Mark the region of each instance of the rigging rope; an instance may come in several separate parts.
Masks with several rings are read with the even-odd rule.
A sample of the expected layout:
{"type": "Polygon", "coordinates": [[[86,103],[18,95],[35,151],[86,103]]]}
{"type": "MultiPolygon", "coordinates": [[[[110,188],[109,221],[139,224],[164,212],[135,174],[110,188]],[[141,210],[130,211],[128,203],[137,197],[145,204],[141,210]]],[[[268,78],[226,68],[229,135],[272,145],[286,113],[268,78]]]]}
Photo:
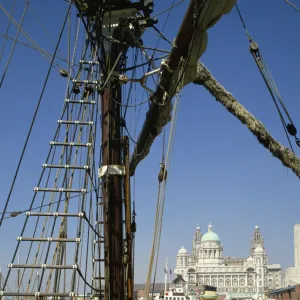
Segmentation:
{"type": "MultiPolygon", "coordinates": [[[[20,31],[26,38],[28,40],[33,44],[34,48],[41,53],[50,64],[52,64],[51,63],[53,56],[52,56],[46,51],[41,47],[40,47],[38,43],[33,40],[30,36],[20,25],[4,7],[0,3],[0,8],[20,31]]],[[[53,65],[56,65],[59,69],[63,69],[54,59],[53,65]]],[[[18,42],[17,40],[16,42],[18,42]]],[[[58,69],[57,71],[59,71],[58,69]]],[[[56,58],[56,55],[55,56],[56,58]]],[[[55,66],[54,67],[55,69],[55,66]]]]}
{"type": "Polygon", "coordinates": [[[284,1],[292,7],[299,12],[300,12],[300,9],[295,5],[289,1],[287,0],[284,1]]]}
{"type": "MultiPolygon", "coordinates": [[[[42,51],[41,49],[37,49],[36,47],[26,43],[19,40],[16,40],[17,43],[23,46],[34,50],[39,52],[43,52],[42,51]]],[[[12,37],[2,33],[0,33],[0,37],[1,37],[8,40],[14,41],[14,37],[13,39],[12,37]]],[[[69,63],[68,60],[58,56],[56,56],[56,59],[62,61],[66,63],[69,63]]],[[[48,56],[49,56],[49,60],[47,57],[45,57],[48,62],[49,62],[53,55],[45,51],[44,53],[48,56]]],[[[74,64],[74,66],[78,66],[78,64],[74,64]]]]}
{"type": "Polygon", "coordinates": [[[4,72],[2,76],[2,78],[0,82],[0,88],[1,88],[6,74],[12,57],[16,44],[16,42],[18,38],[20,31],[22,27],[25,16],[29,5],[30,0],[27,0],[25,6],[20,23],[19,27],[18,28],[16,36],[11,50],[7,63],[5,67],[4,72]]]}
{"type": "MultiPolygon", "coordinates": [[[[8,35],[10,27],[11,21],[11,19],[9,19],[8,26],[6,32],[6,34],[4,36],[4,40],[1,51],[0,56],[0,61],[1,61],[4,51],[7,39],[8,39],[8,35]]],[[[11,13],[9,14],[13,15],[15,6],[16,0],[14,0],[12,7],[11,13]]],[[[17,40],[16,38],[15,40],[17,40]]]]}
{"type": "Polygon", "coordinates": [[[0,229],[2,224],[4,216],[8,206],[10,199],[19,171],[20,167],[22,163],[23,159],[32,130],[35,123],[36,118],[44,93],[45,89],[47,85],[54,61],[63,33],[68,17],[69,12],[73,1],[70,1],[70,2],[66,16],[60,33],[54,53],[52,58],[51,63],[47,72],[46,78],[39,98],[33,117],[31,123],[29,130],[26,137],[25,144],[24,144],[14,176],[9,192],[0,221],[0,229]]]}
{"type": "Polygon", "coordinates": [[[261,54],[258,46],[256,42],[254,42],[250,35],[248,31],[245,23],[237,4],[235,4],[240,19],[244,28],[250,44],[250,51],[262,76],[277,110],[282,124],[288,141],[293,152],[294,152],[288,133],[289,134],[294,137],[296,143],[300,148],[300,140],[297,136],[297,130],[290,116],[277,87],[275,81],[274,81],[270,71],[264,61],[261,54]],[[279,106],[280,105],[286,116],[291,123],[287,123],[284,118],[281,110],[279,106]]]}
{"type": "MultiPolygon", "coordinates": [[[[167,171],[170,167],[170,162],[174,136],[180,100],[180,98],[178,95],[175,100],[170,131],[169,136],[168,146],[166,154],[166,163],[161,163],[162,170],[162,177],[159,178],[158,196],[157,200],[156,215],[154,229],[154,234],[152,243],[152,247],[149,264],[147,277],[145,287],[145,294],[147,298],[149,297],[150,283],[152,275],[153,265],[155,259],[155,267],[154,280],[153,284],[155,284],[155,280],[158,262],[158,258],[160,246],[160,242],[162,227],[163,216],[165,199],[167,178],[167,171]]],[[[177,87],[177,95],[179,91],[177,87]]],[[[164,157],[161,158],[164,160],[164,157]]]]}
{"type": "Polygon", "coordinates": [[[164,10],[152,16],[151,17],[151,18],[155,18],[160,15],[168,11],[169,12],[175,7],[182,3],[183,2],[185,1],[183,0],[181,0],[175,3],[174,2],[176,1],[173,1],[171,6],[164,10]]]}

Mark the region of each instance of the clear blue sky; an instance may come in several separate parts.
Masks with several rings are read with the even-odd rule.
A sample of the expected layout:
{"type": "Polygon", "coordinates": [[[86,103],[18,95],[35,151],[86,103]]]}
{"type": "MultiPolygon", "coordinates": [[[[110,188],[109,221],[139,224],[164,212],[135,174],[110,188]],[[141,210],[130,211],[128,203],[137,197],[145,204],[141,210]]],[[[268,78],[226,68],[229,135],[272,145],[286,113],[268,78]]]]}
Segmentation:
{"type": "MultiPolygon", "coordinates": [[[[158,280],[162,280],[164,260],[169,257],[170,267],[174,269],[177,250],[183,245],[190,251],[193,236],[197,222],[205,233],[208,223],[212,223],[223,244],[225,255],[244,257],[249,254],[250,241],[255,225],[260,225],[270,263],[281,263],[283,268],[293,265],[293,225],[300,222],[299,211],[299,180],[265,149],[257,141],[248,130],[209,95],[202,87],[190,85],[184,89],[177,125],[174,148],[168,182],[158,276],[158,280]]],[[[288,146],[278,115],[250,53],[248,42],[235,9],[210,30],[208,46],[202,60],[220,82],[251,112],[264,123],[275,138],[288,146]]],[[[300,75],[299,42],[300,15],[282,0],[254,0],[238,2],[251,35],[257,41],[295,123],[300,131],[300,115],[299,82],[300,75]]],[[[49,64],[36,52],[18,45],[6,78],[4,87],[0,91],[1,108],[0,129],[1,138],[0,173],[0,209],[3,207],[34,108],[49,64]]],[[[50,80],[25,158],[9,210],[27,208],[51,139],[53,135],[63,102],[65,80],[54,72],[50,80]]],[[[136,238],[136,283],[145,282],[153,232],[157,189],[157,176],[161,154],[161,138],[154,145],[149,156],[137,169],[136,184],[137,231],[136,238]]],[[[23,26],[40,45],[50,52],[53,50],[66,7],[62,0],[46,1],[31,0],[31,6],[49,31],[49,35],[40,27],[31,8],[23,26]]],[[[6,265],[10,260],[10,256],[23,219],[19,217],[5,222],[0,235],[0,265],[6,265]]],[[[173,10],[164,32],[171,41],[174,37],[189,1],[185,1],[173,10]]],[[[156,13],[171,5],[172,1],[157,1],[156,13]]],[[[4,57],[0,63],[0,74],[2,74],[11,44],[9,41],[4,57]]],[[[7,19],[1,11],[1,34],[6,32],[7,19]]],[[[20,19],[22,1],[17,1],[19,6],[16,16],[20,19]]],[[[158,28],[162,27],[166,14],[162,14],[158,28]]],[[[3,5],[8,8],[12,0],[2,0],[3,5]]],[[[66,57],[66,47],[64,43],[60,54],[66,57]]],[[[295,145],[296,154],[300,154],[299,148],[295,145]]],[[[145,40],[144,45],[151,45],[145,40]]]]}

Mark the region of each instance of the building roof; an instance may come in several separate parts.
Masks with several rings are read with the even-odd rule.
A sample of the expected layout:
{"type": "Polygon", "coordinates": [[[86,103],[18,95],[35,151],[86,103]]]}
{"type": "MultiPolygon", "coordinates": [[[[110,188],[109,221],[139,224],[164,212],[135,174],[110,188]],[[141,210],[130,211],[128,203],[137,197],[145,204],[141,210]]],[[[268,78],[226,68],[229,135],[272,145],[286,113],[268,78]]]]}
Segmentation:
{"type": "MultiPolygon", "coordinates": [[[[134,288],[135,292],[137,290],[144,290],[145,288],[145,283],[140,283],[142,284],[134,284],[134,288]]],[[[164,283],[155,283],[154,288],[155,292],[157,290],[162,290],[160,291],[164,290],[164,283]]],[[[153,283],[150,283],[150,288],[151,286],[150,290],[152,291],[153,285],[153,283]]]]}
{"type": "Polygon", "coordinates": [[[274,290],[269,293],[270,295],[279,294],[286,291],[290,290],[294,290],[296,286],[295,285],[287,287],[274,290]]]}

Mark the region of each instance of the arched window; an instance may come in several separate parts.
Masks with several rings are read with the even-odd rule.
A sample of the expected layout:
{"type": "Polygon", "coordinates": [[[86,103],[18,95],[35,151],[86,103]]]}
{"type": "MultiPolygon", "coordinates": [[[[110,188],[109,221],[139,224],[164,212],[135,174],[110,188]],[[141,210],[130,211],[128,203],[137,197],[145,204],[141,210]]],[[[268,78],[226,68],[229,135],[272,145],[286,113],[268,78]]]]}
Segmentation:
{"type": "Polygon", "coordinates": [[[235,278],[233,281],[233,286],[237,286],[238,284],[237,285],[237,280],[235,278]]]}
{"type": "Polygon", "coordinates": [[[219,287],[223,287],[223,280],[221,278],[219,281],[219,287]]]}
{"type": "Polygon", "coordinates": [[[228,278],[226,281],[226,286],[230,286],[231,284],[230,285],[230,280],[228,278]]]}

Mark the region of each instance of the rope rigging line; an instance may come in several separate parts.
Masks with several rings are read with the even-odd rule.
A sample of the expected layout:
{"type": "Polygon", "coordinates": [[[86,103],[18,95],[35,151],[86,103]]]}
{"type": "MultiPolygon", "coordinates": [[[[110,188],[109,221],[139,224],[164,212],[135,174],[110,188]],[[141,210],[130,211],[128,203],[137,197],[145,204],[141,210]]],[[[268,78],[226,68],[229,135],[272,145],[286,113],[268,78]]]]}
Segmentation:
{"type": "MultiPolygon", "coordinates": [[[[54,255],[52,261],[52,265],[54,264],[55,260],[59,259],[58,252],[60,251],[60,247],[56,247],[54,255]]],[[[65,152],[65,147],[63,147],[61,152],[59,164],[61,165],[63,161],[64,153],[68,154],[66,150],[65,152]]],[[[48,286],[49,288],[53,270],[51,270],[47,284],[47,288],[48,286]]],[[[36,255],[35,256],[35,260],[34,264],[35,264],[39,254],[40,243],[39,243],[36,255]]],[[[27,291],[28,292],[33,273],[33,270],[32,270],[30,278],[28,282],[27,291]]],[[[41,252],[39,264],[41,264],[41,260],[43,255],[44,249],[45,244],[43,242],[42,254],[41,252]]],[[[54,182],[58,183],[57,182],[58,177],[60,173],[61,169],[59,169],[58,171],[57,169],[57,174],[54,182]]],[[[42,232],[42,237],[44,236],[44,232],[48,216],[45,219],[44,226],[42,232]]],[[[74,107],[73,103],[72,106],[71,114],[68,118],[68,120],[72,120],[72,116],[74,107]]],[[[65,142],[67,139],[68,133],[70,128],[70,124],[69,124],[66,131],[65,142]]],[[[32,243],[31,244],[26,262],[26,264],[27,264],[31,249],[32,243]]],[[[75,117],[76,120],[80,118],[81,110],[80,108],[79,113],[78,111],[79,116],[75,117]]],[[[72,134],[73,134],[73,139],[71,140],[74,140],[76,133],[75,129],[72,134]]],[[[64,251],[64,255],[66,256],[66,252],[65,247],[61,247],[64,251]]],[[[51,195],[51,205],[53,203],[52,199],[53,193],[51,195]]],[[[68,200],[72,197],[68,196],[65,200],[68,200]]],[[[82,113],[84,119],[85,110],[82,113]]],[[[51,224],[48,224],[47,232],[48,232],[49,226],[51,224]]],[[[74,52],[76,49],[76,45],[75,43],[74,52]]],[[[49,205],[48,212],[50,211],[50,207],[49,205]]],[[[37,227],[38,222],[37,220],[36,227],[37,227]]],[[[74,55],[72,61],[73,62],[74,60],[74,55]]],[[[66,160],[68,160],[67,156],[66,155],[66,160]]],[[[73,172],[71,176],[72,178],[73,176],[73,172]]],[[[57,264],[61,264],[58,261],[57,264]]],[[[22,277],[23,279],[24,271],[23,273],[22,277]]],[[[68,87],[66,92],[67,93],[68,91],[68,87]]],[[[41,203],[43,204],[44,199],[41,203]]],[[[59,276],[59,278],[61,273],[60,271],[59,276]]],[[[71,82],[68,82],[68,86],[69,84],[71,82]]],[[[74,128],[77,129],[77,126],[74,128]]],[[[76,154],[75,158],[78,155],[76,154]]],[[[48,186],[46,183],[46,187],[48,186]]],[[[53,208],[53,204],[52,206],[52,210],[53,208]]],[[[35,233],[34,231],[34,235],[35,237],[35,233]]],[[[66,272],[64,272],[65,276],[66,272]]],[[[75,160],[74,165],[76,162],[75,160]]],[[[68,111],[67,114],[68,116],[68,111]]],[[[71,156],[71,151],[70,154],[71,156]]],[[[55,186],[56,188],[56,183],[55,186]]]]}
{"type": "MultiPolygon", "coordinates": [[[[5,217],[2,219],[7,219],[16,217],[21,214],[28,212],[29,210],[31,211],[39,209],[59,202],[63,202],[67,200],[67,199],[71,199],[76,198],[82,196],[83,193],[78,193],[77,195],[71,196],[67,198],[63,198],[63,199],[51,202],[49,202],[40,206],[29,208],[25,210],[20,211],[4,212],[6,213],[2,212],[1,211],[0,215],[9,214],[12,216],[5,217]]],[[[85,192],[86,194],[90,194],[91,193],[96,191],[94,190],[98,189],[98,187],[95,189],[91,189],[91,190],[85,192]]]]}
{"type": "Polygon", "coordinates": [[[180,95],[178,95],[174,102],[174,107],[168,141],[168,145],[166,155],[166,163],[161,163],[161,170],[159,176],[159,184],[157,204],[156,217],[154,230],[154,234],[150,259],[147,278],[145,287],[146,295],[149,295],[151,279],[152,275],[153,264],[155,260],[154,276],[153,285],[152,289],[154,289],[157,270],[159,254],[161,237],[163,221],[163,217],[165,201],[167,180],[168,171],[170,170],[170,165],[171,155],[173,147],[175,130],[176,126],[179,107],[180,101],[180,95]]]}
{"type": "MultiPolygon", "coordinates": [[[[167,179],[167,171],[170,167],[170,161],[173,144],[174,135],[176,124],[179,105],[180,101],[180,97],[176,97],[173,110],[171,126],[169,136],[168,146],[166,154],[166,163],[164,163],[164,148],[165,146],[163,141],[163,150],[162,157],[161,170],[159,176],[159,183],[157,204],[156,211],[156,216],[154,228],[154,233],[150,258],[147,277],[145,287],[145,294],[149,296],[151,278],[152,274],[154,259],[155,261],[155,268],[153,284],[153,290],[154,287],[157,269],[161,235],[162,229],[163,214],[164,210],[165,199],[167,179]]],[[[183,80],[184,72],[185,66],[181,66],[179,70],[180,74],[180,81],[183,80]]],[[[179,92],[179,85],[177,85],[176,90],[177,96],[179,92]]]]}
{"type": "Polygon", "coordinates": [[[300,12],[300,9],[295,5],[289,1],[287,0],[284,1],[292,7],[299,12],[300,12]]]}
{"type": "MultiPolygon", "coordinates": [[[[45,198],[45,193],[44,191],[41,205],[39,211],[40,213],[43,206],[48,206],[48,212],[50,212],[51,204],[53,213],[53,193],[51,194],[50,201],[47,205],[43,205],[45,198]]],[[[43,238],[46,227],[48,216],[46,216],[41,235],[43,238]]],[[[27,292],[28,292],[32,278],[33,274],[33,268],[28,282],[27,288],[27,292]]],[[[61,152],[59,164],[62,164],[63,157],[65,150],[65,146],[61,152]]],[[[33,244],[32,242],[31,242],[26,261],[27,265],[29,258],[33,244]]],[[[53,139],[57,141],[59,136],[60,126],[58,128],[53,139]]],[[[34,262],[35,263],[38,258],[40,246],[41,242],[39,242],[37,251],[34,262]]],[[[49,169],[49,173],[47,177],[46,183],[46,187],[48,187],[50,176],[52,169],[49,169]]],[[[38,226],[39,216],[34,229],[33,237],[35,237],[36,231],[38,226]]],[[[60,118],[61,120],[66,112],[66,105],[65,105],[61,114],[60,118]]],[[[57,182],[58,177],[62,169],[58,169],[56,173],[55,182],[57,182]]],[[[39,264],[41,263],[41,259],[44,251],[45,243],[43,243],[41,256],[40,257],[39,264]]],[[[56,149],[55,147],[52,156],[51,163],[52,165],[55,155],[56,149]]],[[[52,148],[50,148],[46,161],[47,163],[51,153],[52,148]]],[[[74,104],[72,104],[71,117],[70,115],[69,122],[72,118],[72,113],[74,108],[74,104]]],[[[23,212],[14,212],[13,218],[23,212]]],[[[65,98],[69,97],[68,93],[68,88],[66,89],[65,98]]],[[[43,176],[44,172],[43,170],[38,185],[39,185],[43,176]]],[[[25,268],[22,273],[21,282],[22,282],[25,271],[25,268]]],[[[48,234],[50,224],[48,224],[46,235],[48,234]]],[[[70,125],[67,126],[66,135],[69,130],[70,125]]],[[[76,47],[77,43],[75,41],[74,51],[76,51],[76,47]]],[[[74,62],[74,54],[73,56],[72,63],[74,62]]],[[[70,79],[68,79],[68,86],[70,82],[70,79]]],[[[64,202],[67,199],[63,199],[64,202]]],[[[52,264],[55,262],[53,260],[52,264]]],[[[75,130],[74,132],[73,134],[75,134],[75,130]]],[[[75,118],[78,119],[79,117],[75,118]]],[[[26,210],[29,211],[30,209],[26,210]]]]}
{"type": "MultiPolygon", "coordinates": [[[[54,255],[53,254],[52,264],[54,264],[55,260],[59,259],[60,250],[63,249],[65,254],[66,250],[59,244],[57,244],[54,255]]],[[[66,154],[66,161],[67,161],[72,158],[71,157],[72,153],[70,152],[67,156],[67,151],[65,151],[65,147],[63,147],[62,152],[60,156],[60,160],[59,164],[62,164],[64,155],[65,152],[66,154]]],[[[65,204],[65,208],[64,212],[67,212],[70,196],[69,195],[66,199],[65,204]]],[[[64,218],[63,220],[60,227],[60,233],[64,232],[63,231],[63,227],[66,225],[66,221],[64,218]]],[[[53,271],[52,269],[50,273],[47,283],[47,288],[49,288],[53,271]]],[[[66,142],[67,138],[70,126],[68,126],[66,132],[65,140],[66,142]]],[[[72,138],[73,141],[76,135],[76,131],[74,129],[73,136],[73,140],[72,138]]],[[[74,159],[78,158],[77,157],[78,152],[76,152],[74,159]]],[[[85,109],[82,113],[84,118],[85,113],[85,109]]],[[[73,171],[71,175],[71,178],[73,178],[74,170],[73,171]]],[[[57,179],[58,174],[62,173],[60,172],[56,172],[58,173],[56,177],[57,179]]],[[[79,110],[78,114],[80,115],[81,112],[79,110]]],[[[43,250],[41,256],[40,258],[42,258],[43,252],[43,250]]],[[[79,119],[79,115],[78,117],[75,119],[79,119]]],[[[56,178],[54,182],[57,182],[56,178]]],[[[57,264],[61,264],[58,261],[57,264]]],[[[71,182],[70,184],[69,183],[71,189],[71,182]]],[[[56,275],[58,274],[55,274],[56,278],[57,277],[56,275]]],[[[79,129],[79,133],[81,132],[79,129]]],[[[74,161],[75,165],[76,161],[74,161]]],[[[72,114],[71,117],[69,118],[72,118],[72,114]]],[[[65,187],[68,188],[68,186],[65,187]]],[[[77,125],[76,128],[77,130],[77,125]]],[[[67,175],[67,170],[66,173],[67,175]]]]}
{"type": "MultiPolygon", "coordinates": [[[[11,21],[11,20],[10,18],[8,24],[7,28],[6,33],[4,36],[3,34],[4,40],[1,51],[0,56],[0,61],[1,61],[4,51],[7,39],[9,38],[8,34],[9,32],[11,21]]],[[[13,15],[16,2],[16,0],[14,0],[10,14],[11,15],[13,15]]],[[[15,39],[16,41],[18,40],[16,39],[15,39]]]]}
{"type": "Polygon", "coordinates": [[[8,206],[10,199],[19,171],[20,167],[22,163],[23,159],[32,130],[35,123],[36,117],[45,91],[54,61],[63,33],[68,17],[71,6],[73,1],[70,1],[70,2],[66,16],[60,33],[54,53],[52,58],[51,63],[47,72],[46,78],[35,110],[30,126],[29,130],[27,134],[26,138],[16,170],[14,176],[9,192],[0,221],[0,229],[2,224],[4,216],[8,206]]]}
{"type": "MultiPolygon", "coordinates": [[[[44,56],[47,61],[51,64],[51,63],[53,56],[52,56],[40,46],[39,45],[35,40],[30,37],[30,36],[20,25],[4,7],[0,3],[0,8],[7,16],[18,29],[26,38],[27,40],[31,42],[34,48],[44,56]]],[[[53,66],[56,69],[57,66],[60,69],[64,69],[55,61],[55,57],[54,59],[53,66]]]]}
{"type": "Polygon", "coordinates": [[[177,6],[183,2],[185,1],[183,0],[181,0],[175,3],[174,2],[176,1],[173,1],[171,6],[164,10],[152,16],[151,18],[155,18],[160,15],[168,11],[168,12],[172,10],[173,8],[177,6]]]}
{"type": "Polygon", "coordinates": [[[245,23],[237,4],[235,4],[240,19],[247,35],[250,45],[250,51],[262,76],[265,83],[278,113],[285,132],[286,137],[293,152],[294,152],[289,136],[289,135],[294,136],[296,144],[300,147],[300,140],[297,136],[297,130],[284,103],[277,86],[274,80],[268,67],[264,61],[260,51],[258,45],[251,37],[248,31],[245,23]],[[286,122],[281,109],[282,109],[290,123],[286,122]]]}
{"type": "MultiPolygon", "coordinates": [[[[26,15],[27,10],[29,5],[30,0],[27,0],[25,6],[20,23],[20,24],[17,31],[15,39],[13,43],[13,45],[8,59],[0,82],[0,88],[1,88],[6,74],[12,57],[16,44],[16,42],[18,38],[19,34],[23,24],[24,19],[26,15]]],[[[0,225],[1,227],[1,222],[0,225]]]]}
{"type": "MultiPolygon", "coordinates": [[[[149,62],[145,62],[145,63],[138,64],[133,66],[122,69],[120,70],[123,72],[129,71],[135,69],[149,64],[149,62]]],[[[152,60],[155,61],[163,59],[169,56],[167,55],[162,55],[164,56],[157,57],[152,60]]]]}
{"type": "MultiPolygon", "coordinates": [[[[48,62],[49,62],[53,55],[41,49],[37,49],[36,47],[19,40],[17,40],[16,39],[16,43],[17,43],[23,46],[39,52],[42,52],[49,57],[49,59],[45,57],[48,62]]],[[[7,35],[2,33],[0,33],[0,37],[1,37],[8,40],[13,41],[15,40],[13,37],[7,35]]],[[[68,60],[58,56],[56,56],[56,60],[59,60],[66,63],[69,63],[68,60]]],[[[78,64],[73,64],[73,65],[78,67],[78,64]]]]}
{"type": "MultiPolygon", "coordinates": [[[[62,265],[67,263],[66,255],[66,242],[62,242],[60,245],[58,241],[54,250],[54,254],[52,258],[52,265],[56,264],[57,265],[62,265]]],[[[65,282],[63,288],[65,294],[66,286],[66,269],[62,270],[63,269],[56,269],[54,279],[54,287],[53,292],[56,292],[60,289],[61,281],[65,282]]],[[[55,225],[57,223],[55,218],[52,226],[48,223],[46,235],[51,230],[50,236],[53,236],[54,230],[59,227],[59,237],[63,238],[68,236],[61,236],[61,234],[67,234],[66,230],[67,228],[67,224],[66,217],[63,217],[63,220],[60,225],[59,224],[55,225]]],[[[94,106],[85,105],[80,107],[79,114],[78,118],[76,115],[74,119],[84,123],[85,117],[89,117],[88,113],[93,113],[94,110],[94,106]],[[80,117],[82,107],[84,107],[84,112],[83,110],[82,118],[80,117]],[[88,112],[85,113],[87,108],[88,112]],[[89,109],[91,108],[92,112],[89,109]]],[[[71,189],[74,176],[74,169],[72,169],[71,174],[68,174],[68,169],[64,170],[64,169],[59,169],[59,174],[61,170],[65,171],[65,175],[62,182],[62,186],[66,187],[67,189],[71,189]]],[[[94,142],[95,146],[95,140],[91,137],[94,133],[94,126],[88,127],[90,134],[89,140],[83,133],[82,128],[86,128],[85,126],[81,125],[79,130],[79,134],[77,142],[82,143],[81,137],[89,142],[94,142]]],[[[66,165],[64,166],[69,166],[71,161],[72,149],[75,149],[75,147],[70,150],[69,154],[65,151],[66,146],[64,146],[60,157],[59,165],[65,165],[61,162],[64,158],[64,152],[66,155],[66,165]]],[[[62,199],[62,193],[60,193],[60,197],[58,201],[55,201],[58,204],[56,209],[58,212],[61,201],[65,202],[64,208],[64,212],[67,213],[68,211],[68,207],[70,198],[74,198],[69,196],[70,192],[65,192],[69,195],[64,199],[62,199]]],[[[90,213],[88,218],[86,215],[82,218],[80,218],[80,222],[84,225],[86,222],[82,222],[82,220],[86,220],[89,225],[90,229],[88,229],[88,234],[90,234],[91,230],[97,234],[97,233],[94,229],[91,224],[93,221],[93,217],[90,213]]],[[[90,173],[85,171],[85,180],[84,187],[92,186],[93,182],[94,173],[90,173]]],[[[39,291],[42,285],[44,275],[44,271],[43,269],[40,282],[35,279],[33,284],[31,293],[35,289],[39,291]],[[35,283],[38,285],[36,288],[34,287],[35,283]]],[[[45,254],[44,265],[50,260],[51,251],[53,254],[53,248],[50,252],[51,243],[49,243],[45,254]]],[[[45,243],[43,243],[42,253],[39,256],[39,247],[37,254],[36,252],[34,267],[36,264],[36,260],[39,259],[40,263],[43,258],[44,249],[45,243]]],[[[70,138],[73,141],[75,137],[76,131],[72,132],[69,129],[71,124],[68,124],[67,127],[65,139],[69,140],[69,134],[74,135],[73,139],[70,138]]],[[[68,104],[72,106],[71,115],[69,119],[68,105],[66,111],[66,105],[65,103],[62,116],[67,110],[67,120],[72,120],[72,112],[74,107],[77,107],[73,104],[68,104]]],[[[73,165],[76,166],[77,155],[81,156],[81,148],[78,152],[78,146],[76,146],[76,150],[74,159],[73,165]]],[[[92,286],[86,281],[87,273],[87,268],[85,272],[85,276],[81,276],[84,270],[82,268],[82,273],[77,278],[81,278],[85,281],[85,285],[92,286]]],[[[48,291],[51,283],[53,269],[52,269],[48,278],[47,286],[48,291]]],[[[91,155],[88,151],[87,156],[87,161],[85,165],[92,165],[93,163],[90,158],[91,155]]],[[[56,176],[54,181],[55,185],[55,188],[57,188],[57,183],[59,187],[58,175],[56,176]]],[[[51,205],[52,211],[54,208],[54,202],[52,200],[48,206],[48,213],[51,205]]],[[[88,192],[84,192],[81,203],[85,203],[85,199],[88,192]]],[[[58,125],[58,129],[55,136],[57,137],[53,140],[57,140],[59,133],[60,125],[58,125]]],[[[24,225],[22,230],[21,235],[23,235],[28,218],[27,218],[24,225]]],[[[31,277],[28,283],[27,292],[32,284],[31,277]]],[[[46,227],[44,224],[42,231],[42,236],[44,236],[44,232],[46,227]]],[[[71,76],[70,74],[68,77],[68,84],[69,86],[71,76]]],[[[89,97],[89,91],[85,97],[87,101],[89,97]]],[[[42,205],[44,202],[45,191],[42,198],[42,205]]],[[[97,193],[98,187],[95,189],[97,198],[99,197],[97,193]]],[[[30,206],[29,210],[32,210],[33,201],[30,206]]],[[[84,232],[81,231],[82,226],[78,227],[84,236],[84,232]]],[[[70,95],[65,97],[66,100],[70,99],[70,95]]],[[[72,281],[75,287],[75,276],[72,281]]],[[[34,234],[34,238],[38,222],[37,221],[34,234]]],[[[66,95],[70,93],[67,87],[66,95]]],[[[12,263],[15,259],[15,253],[13,256],[12,263]]],[[[9,273],[6,279],[5,286],[7,283],[9,273]]],[[[48,186],[48,179],[46,182],[46,189],[48,186]]],[[[18,243],[16,251],[19,247],[21,243],[18,243]]],[[[51,200],[54,193],[52,190],[51,196],[51,200]]],[[[80,125],[75,125],[75,130],[80,125]]],[[[71,291],[75,291],[75,288],[72,288],[71,291]]],[[[48,157],[46,160],[46,165],[48,162],[48,157]]],[[[80,174],[84,171],[79,170],[80,174]]],[[[74,113],[77,114],[77,108],[74,113]]],[[[88,191],[88,187],[84,190],[88,191]]],[[[17,212],[16,215],[17,215],[21,212],[17,212]]],[[[73,271],[73,274],[78,272],[73,271]]],[[[51,145],[50,152],[51,152],[52,147],[51,145]]],[[[94,151],[91,146],[90,149],[94,151]]],[[[90,194],[91,198],[92,200],[92,194],[90,194]]],[[[27,265],[28,260],[27,258],[26,263],[27,265]]],[[[82,193],[78,194],[82,196],[82,193]]],[[[41,211],[41,206],[39,206],[39,207],[41,211]]],[[[55,152],[56,147],[53,151],[55,152]]],[[[51,169],[49,169],[50,174],[51,169]]],[[[47,216],[45,219],[49,218],[47,216]]],[[[92,120],[95,118],[91,118],[92,120]]],[[[42,173],[44,173],[44,169],[42,173]]],[[[78,248],[76,244],[77,250],[78,248]]],[[[76,101],[76,95],[75,98],[76,101]]],[[[80,164],[81,167],[81,161],[80,164]]],[[[27,254],[30,255],[30,253],[27,254]]],[[[76,260],[77,263],[77,257],[76,260]]]]}
{"type": "Polygon", "coordinates": [[[143,50],[150,50],[158,52],[167,53],[169,54],[171,52],[168,50],[159,49],[145,46],[140,46],[131,44],[124,42],[121,41],[111,37],[105,36],[102,35],[102,37],[112,43],[115,43],[130,47],[134,47],[139,48],[143,50]]]}
{"type": "MultiPolygon", "coordinates": [[[[42,21],[39,17],[37,12],[35,10],[33,6],[29,6],[29,10],[31,10],[31,12],[34,17],[39,24],[39,26],[52,41],[54,44],[55,42],[55,41],[51,35],[51,34],[44,25],[42,21]]],[[[61,51],[62,50],[58,49],[58,53],[61,53],[61,51]]],[[[71,9],[70,12],[71,14],[71,9]]]]}
{"type": "MultiPolygon", "coordinates": [[[[148,72],[149,72],[151,67],[151,63],[153,63],[154,56],[156,52],[161,38],[165,38],[163,34],[164,31],[166,26],[172,10],[174,7],[175,0],[173,0],[170,8],[167,9],[168,13],[163,26],[162,30],[160,31],[155,27],[153,26],[154,29],[159,32],[159,36],[160,35],[157,41],[156,46],[152,55],[151,59],[149,60],[148,67],[148,72]]],[[[158,81],[157,79],[156,83],[156,85],[158,81]]]]}

